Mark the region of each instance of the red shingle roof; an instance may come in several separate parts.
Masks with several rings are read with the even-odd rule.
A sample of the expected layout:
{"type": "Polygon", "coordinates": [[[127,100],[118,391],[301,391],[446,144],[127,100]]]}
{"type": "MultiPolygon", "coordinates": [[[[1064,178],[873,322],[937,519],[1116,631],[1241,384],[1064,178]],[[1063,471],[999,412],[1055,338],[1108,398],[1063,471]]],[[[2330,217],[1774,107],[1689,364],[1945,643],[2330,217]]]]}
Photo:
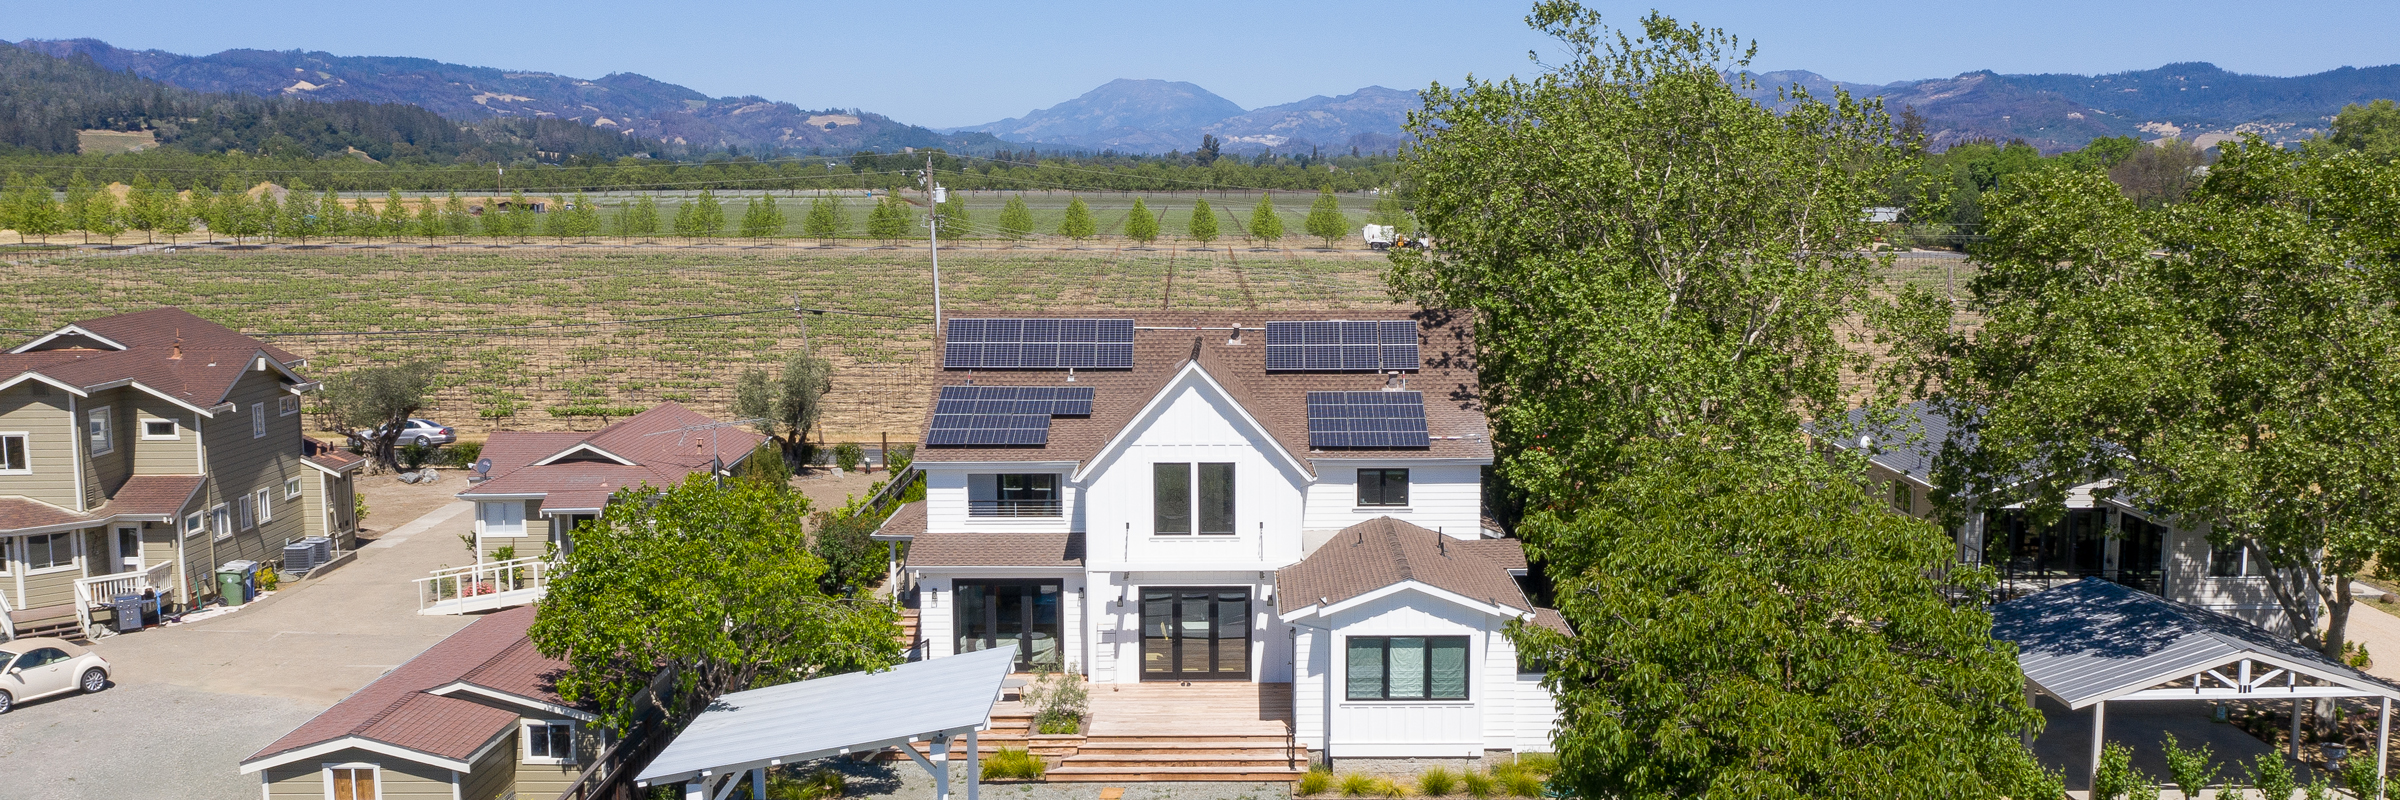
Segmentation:
{"type": "Polygon", "coordinates": [[[100,525],[125,517],[140,519],[174,519],[205,482],[205,477],[196,475],[142,475],[129,478],[106,503],[88,512],[78,512],[32,499],[14,496],[0,497],[0,533],[75,524],[100,525]]]}
{"type": "Polygon", "coordinates": [[[706,471],[714,458],[720,458],[730,468],[768,438],[745,428],[729,427],[692,431],[683,429],[716,424],[715,420],[669,401],[593,433],[555,432],[497,432],[488,439],[482,454],[494,462],[490,478],[458,494],[463,498],[508,495],[546,495],[545,507],[597,509],[599,500],[627,487],[643,485],[662,487],[681,482],[687,475],[706,471]],[[598,453],[536,466],[537,462],[585,446],[634,462],[631,466],[607,460],[598,453]]]}
{"type": "Polygon", "coordinates": [[[221,403],[257,356],[266,356],[290,369],[301,363],[299,357],[176,307],[161,308],[79,322],[73,326],[124,346],[123,350],[108,349],[101,343],[83,336],[63,336],[44,346],[61,346],[16,354],[0,354],[0,379],[32,371],[82,390],[127,379],[193,406],[205,408],[221,403]]]}
{"type": "Polygon", "coordinates": [[[97,523],[105,518],[77,512],[47,503],[22,497],[0,497],[0,532],[49,527],[84,522],[97,523]]]}
{"type": "Polygon", "coordinates": [[[245,765],[320,744],[356,737],[444,759],[467,760],[490,741],[514,728],[519,714],[469,699],[433,695],[426,692],[476,675],[490,681],[489,688],[555,703],[555,691],[531,684],[566,665],[531,654],[526,636],[535,614],[535,606],[524,606],[489,615],[450,636],[244,760],[245,765]]]}
{"type": "MultiPolygon", "coordinates": [[[[1277,603],[1284,613],[1312,605],[1331,605],[1396,584],[1413,581],[1479,601],[1530,612],[1534,609],[1499,558],[1505,558],[1502,542],[1515,546],[1515,540],[1464,541],[1389,517],[1379,517],[1343,529],[1299,563],[1277,571],[1277,603]]],[[[1520,548],[1515,558],[1519,564],[1524,560],[1520,548]]]]}
{"type": "MultiPolygon", "coordinates": [[[[1351,449],[1312,452],[1308,446],[1305,397],[1309,391],[1370,391],[1386,387],[1386,376],[1372,373],[1266,373],[1264,323],[1270,320],[1375,319],[1413,318],[1399,313],[1311,312],[1176,314],[1112,312],[1136,319],[1134,366],[1131,370],[1077,370],[1072,377],[1064,370],[944,370],[936,379],[942,385],[1021,386],[1079,386],[1095,390],[1091,416],[1053,418],[1046,446],[1038,447],[919,447],[917,459],[929,463],[952,461],[1088,461],[1188,364],[1196,362],[1296,457],[1460,458],[1489,459],[1493,454],[1472,356],[1470,321],[1462,314],[1429,311],[1412,315],[1419,327],[1422,370],[1404,375],[1408,389],[1423,392],[1431,447],[1422,449],[1351,449]],[[1241,344],[1230,343],[1228,327],[1243,327],[1241,344]]],[[[926,400],[929,409],[940,391],[938,385],[926,400]]],[[[1102,310],[1085,316],[1113,316],[1102,310]]]]}

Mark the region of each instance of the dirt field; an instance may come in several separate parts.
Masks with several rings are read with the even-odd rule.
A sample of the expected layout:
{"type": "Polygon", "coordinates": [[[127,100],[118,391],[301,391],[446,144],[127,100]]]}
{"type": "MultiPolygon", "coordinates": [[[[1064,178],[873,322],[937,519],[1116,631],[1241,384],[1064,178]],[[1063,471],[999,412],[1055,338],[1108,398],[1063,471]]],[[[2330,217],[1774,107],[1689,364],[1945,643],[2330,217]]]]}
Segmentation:
{"type": "MultiPolygon", "coordinates": [[[[493,430],[590,430],[661,401],[677,401],[722,417],[739,374],[811,347],[838,368],[825,422],[829,441],[913,438],[939,366],[931,349],[931,283],[925,250],[840,247],[787,242],[770,247],[358,245],[248,249],[184,247],[172,252],[78,251],[26,255],[0,266],[8,291],[0,302],[0,338],[17,339],[80,319],[165,305],[181,306],[310,358],[310,375],[320,378],[363,364],[427,357],[441,362],[444,383],[428,416],[476,435],[493,430]],[[794,305],[840,312],[797,316],[794,305]]],[[[1370,253],[1246,248],[1003,247],[996,244],[943,249],[945,312],[954,315],[1066,315],[1098,309],[1376,309],[1392,307],[1382,283],[1383,259],[1370,253]]]]}

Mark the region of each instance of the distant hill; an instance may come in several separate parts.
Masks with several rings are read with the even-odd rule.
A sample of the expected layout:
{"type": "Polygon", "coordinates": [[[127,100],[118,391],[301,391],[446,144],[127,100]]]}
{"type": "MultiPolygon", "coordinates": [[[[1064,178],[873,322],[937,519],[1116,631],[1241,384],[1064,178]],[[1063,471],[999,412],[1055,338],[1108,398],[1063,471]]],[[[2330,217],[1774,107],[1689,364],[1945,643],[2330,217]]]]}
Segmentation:
{"type": "Polygon", "coordinates": [[[553,119],[662,141],[687,154],[733,148],[755,155],[818,150],[838,153],[918,147],[985,148],[1000,144],[986,135],[949,136],[854,109],[810,110],[753,96],[713,98],[688,88],[631,73],[614,73],[591,81],[553,74],[451,64],[421,58],[340,56],[316,51],[231,50],[197,57],[152,50],[125,50],[94,39],[25,40],[17,46],[57,56],[84,55],[103,68],[131,73],[185,89],[261,96],[411,104],[454,120],[553,119]]]}
{"type": "Polygon", "coordinates": [[[2340,69],[2297,77],[2241,75],[2206,63],[2193,62],[2101,76],[2062,74],[2004,75],[1988,71],[1966,73],[1953,78],[1898,82],[1882,86],[1839,82],[1805,71],[1759,73],[1753,99],[1776,103],[1776,88],[1798,84],[1827,95],[1835,85],[1861,96],[1880,96],[1894,112],[1906,106],[1927,118],[1929,134],[1937,147],[1978,139],[2022,139],[2048,153],[2076,149],[2098,136],[2180,137],[2211,145],[2238,132],[2254,132],[2274,142],[2287,143],[2314,136],[2343,105],[2400,96],[2400,65],[2340,69]]]}
{"type": "Polygon", "coordinates": [[[953,130],[984,133],[1015,143],[1132,153],[1159,153],[1197,149],[1203,135],[1215,135],[1228,152],[1253,152],[1269,149],[1284,152],[1314,148],[1343,151],[1355,145],[1364,150],[1388,151],[1397,145],[1406,113],[1421,106],[1415,94],[1372,86],[1338,97],[1315,96],[1298,102],[1249,110],[1189,82],[1118,79],[1066,102],[1018,117],[953,130]]]}
{"type": "Polygon", "coordinates": [[[61,58],[0,43],[0,145],[47,153],[77,153],[80,130],[148,132],[166,147],[204,153],[232,151],[278,155],[359,155],[379,161],[511,160],[530,156],[552,161],[571,154],[611,159],[655,149],[655,143],[554,120],[497,120],[469,127],[414,105],[353,100],[335,101],[192,91],[104,67],[83,56],[61,58]]]}

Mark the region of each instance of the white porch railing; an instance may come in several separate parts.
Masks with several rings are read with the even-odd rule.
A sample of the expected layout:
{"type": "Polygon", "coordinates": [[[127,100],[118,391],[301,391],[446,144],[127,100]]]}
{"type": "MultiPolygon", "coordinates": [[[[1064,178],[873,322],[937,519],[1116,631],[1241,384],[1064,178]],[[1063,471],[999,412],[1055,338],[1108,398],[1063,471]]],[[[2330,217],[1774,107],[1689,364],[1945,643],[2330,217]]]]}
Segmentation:
{"type": "Polygon", "coordinates": [[[0,591],[0,641],[12,641],[17,638],[13,622],[13,611],[7,599],[6,591],[0,591]]]}
{"type": "Polygon", "coordinates": [[[73,585],[80,628],[89,634],[93,627],[92,611],[110,607],[115,597],[127,595],[139,595],[149,589],[165,589],[173,567],[172,562],[163,562],[138,571],[130,571],[77,579],[73,585]]]}
{"type": "Polygon", "coordinates": [[[429,577],[416,579],[420,601],[420,615],[460,614],[511,607],[533,602],[545,594],[550,574],[558,566],[545,557],[537,556],[439,569],[429,577]]]}

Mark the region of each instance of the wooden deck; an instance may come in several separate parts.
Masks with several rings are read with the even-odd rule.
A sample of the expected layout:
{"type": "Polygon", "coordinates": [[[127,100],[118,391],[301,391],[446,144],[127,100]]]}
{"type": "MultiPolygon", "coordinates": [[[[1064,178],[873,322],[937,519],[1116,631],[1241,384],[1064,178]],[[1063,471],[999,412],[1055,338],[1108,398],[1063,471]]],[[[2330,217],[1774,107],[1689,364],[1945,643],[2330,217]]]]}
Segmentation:
{"type": "Polygon", "coordinates": [[[1205,736],[1286,736],[1292,713],[1292,687],[1290,683],[1196,682],[1186,685],[1172,683],[1096,684],[1091,685],[1089,736],[1145,737],[1162,735],[1205,736]]]}

